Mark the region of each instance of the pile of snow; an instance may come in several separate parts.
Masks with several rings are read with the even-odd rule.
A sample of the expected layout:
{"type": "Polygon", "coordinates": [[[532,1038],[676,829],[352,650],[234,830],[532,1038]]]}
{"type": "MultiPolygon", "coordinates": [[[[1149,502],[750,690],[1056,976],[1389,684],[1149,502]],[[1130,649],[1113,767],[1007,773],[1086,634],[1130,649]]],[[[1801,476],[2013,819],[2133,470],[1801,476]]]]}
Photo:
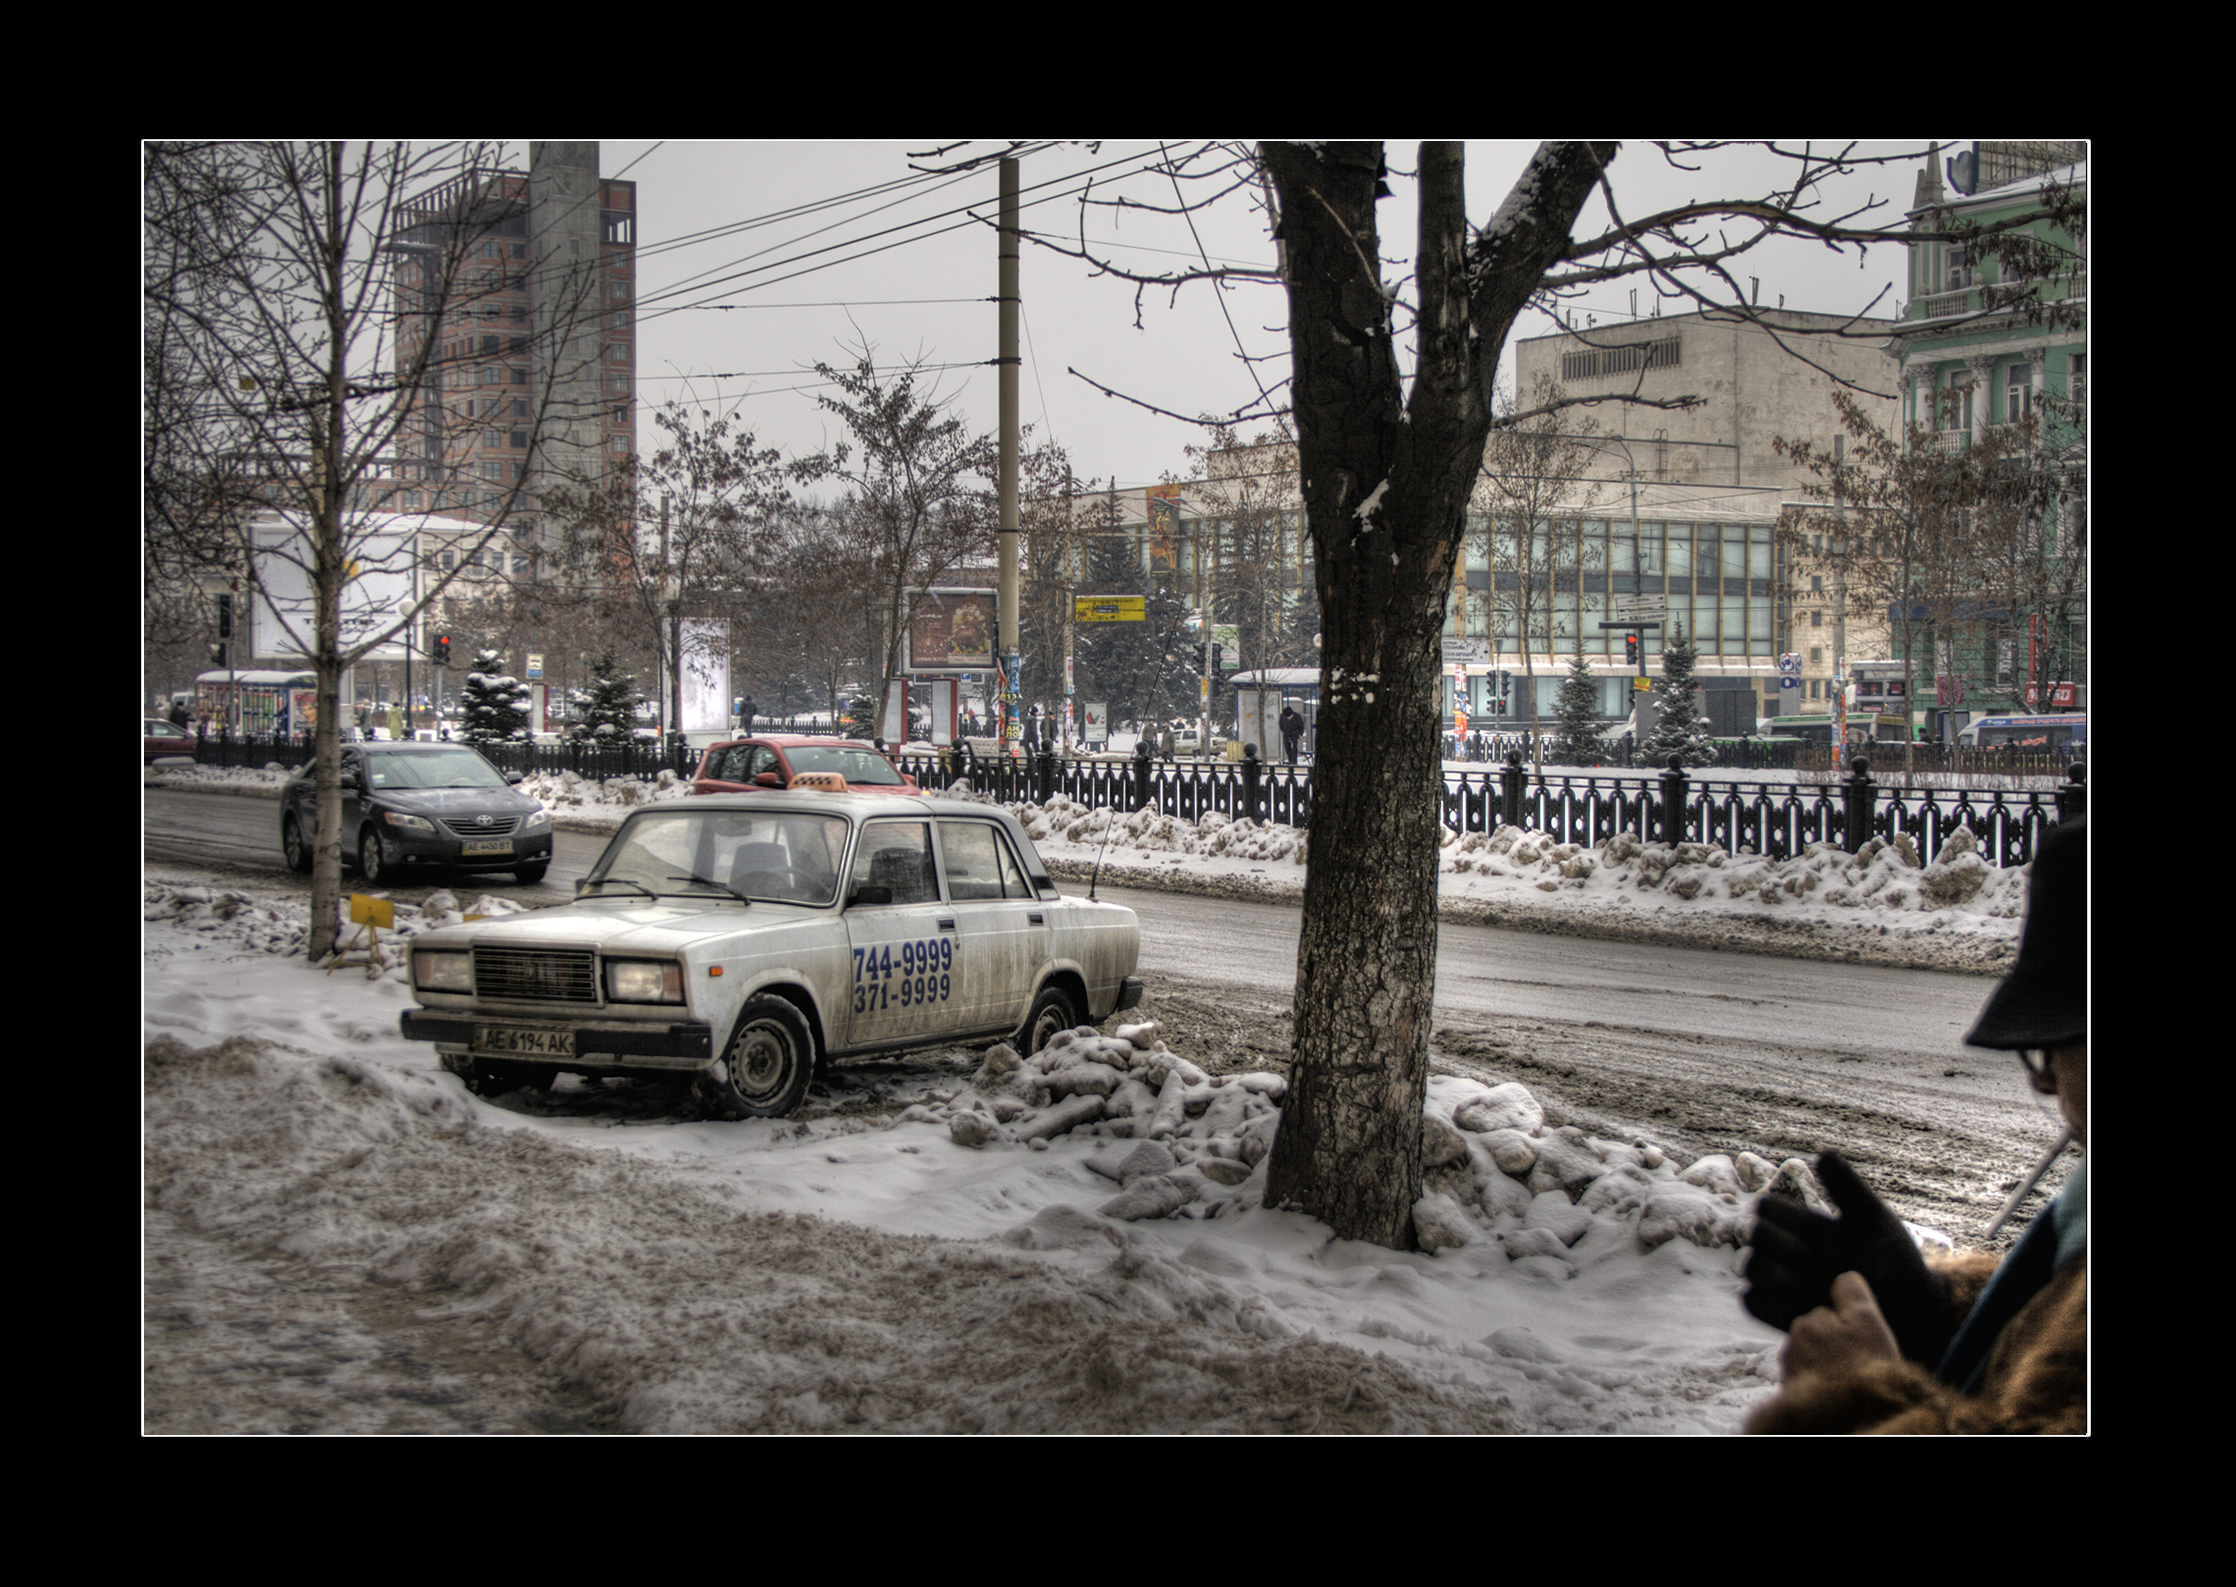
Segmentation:
{"type": "MultiPolygon", "coordinates": [[[[255,891],[149,878],[143,881],[143,920],[221,939],[226,946],[260,953],[299,957],[306,952],[311,916],[309,903],[293,898],[275,898],[255,891]]],[[[391,946],[400,939],[467,920],[523,912],[525,905],[487,893],[467,905],[445,889],[429,894],[419,906],[391,899],[393,922],[376,954],[372,950],[374,933],[351,922],[349,894],[337,901],[337,947],[357,942],[361,953],[369,954],[364,966],[366,978],[387,978],[408,986],[408,955],[391,946]]]]}
{"type": "Polygon", "coordinates": [[[652,781],[637,777],[593,778],[569,770],[529,773],[515,790],[540,800],[554,815],[585,815],[618,820],[642,805],[688,797],[691,784],[689,777],[680,777],[671,769],[663,767],[652,781]]]}

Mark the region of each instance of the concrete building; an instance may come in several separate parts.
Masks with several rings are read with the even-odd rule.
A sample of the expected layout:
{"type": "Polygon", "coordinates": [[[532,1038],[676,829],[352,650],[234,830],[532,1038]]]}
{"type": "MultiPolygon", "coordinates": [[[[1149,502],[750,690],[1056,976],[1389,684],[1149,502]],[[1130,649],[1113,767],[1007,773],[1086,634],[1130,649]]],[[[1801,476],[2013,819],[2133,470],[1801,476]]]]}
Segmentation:
{"type": "MultiPolygon", "coordinates": [[[[1539,717],[1550,717],[1553,693],[1579,651],[1600,671],[1607,715],[1627,714],[1626,683],[1604,675],[1622,670],[1623,636],[1598,629],[1608,597],[1658,593],[1668,598],[1667,628],[1643,637],[1647,672],[1656,675],[1662,644],[1679,622],[1697,646],[1704,701],[1721,732],[1751,728],[1755,717],[1824,709],[1839,657],[1840,617],[1825,573],[1811,566],[1805,543],[1777,533],[1783,506],[1804,500],[1814,477],[1777,454],[1776,439],[1828,448],[1843,429],[1833,395],[1844,388],[1876,423],[1897,421],[1883,352],[1893,320],[1806,312],[1776,304],[1739,313],[1706,311],[1593,326],[1515,343],[1516,389],[1524,394],[1557,385],[1567,397],[1701,398],[1690,410],[1649,409],[1613,402],[1585,409],[1597,427],[1571,437],[1590,454],[1573,501],[1555,508],[1552,541],[1573,547],[1545,573],[1554,626],[1523,646],[1516,626],[1495,632],[1496,612],[1514,613],[1522,578],[1498,560],[1498,540],[1474,537],[1458,575],[1447,633],[1489,637],[1493,657],[1447,687],[1472,720],[1510,726],[1530,713],[1527,694],[1509,692],[1502,717],[1481,683],[1483,673],[1535,673],[1539,717]],[[1788,652],[1801,658],[1798,687],[1780,689],[1777,659],[1788,652]]],[[[1884,652],[1881,628],[1849,625],[1848,654],[1884,652]]]]}
{"type": "Polygon", "coordinates": [[[490,522],[514,483],[527,487],[513,517],[529,528],[539,494],[560,479],[598,482],[628,468],[635,451],[635,182],[600,178],[596,142],[532,142],[527,169],[464,175],[407,201],[402,294],[433,306],[404,318],[396,354],[401,369],[431,337],[443,397],[421,404],[406,442],[405,485],[389,505],[490,522]],[[428,274],[464,228],[471,248],[446,293],[434,290],[428,274]]]}

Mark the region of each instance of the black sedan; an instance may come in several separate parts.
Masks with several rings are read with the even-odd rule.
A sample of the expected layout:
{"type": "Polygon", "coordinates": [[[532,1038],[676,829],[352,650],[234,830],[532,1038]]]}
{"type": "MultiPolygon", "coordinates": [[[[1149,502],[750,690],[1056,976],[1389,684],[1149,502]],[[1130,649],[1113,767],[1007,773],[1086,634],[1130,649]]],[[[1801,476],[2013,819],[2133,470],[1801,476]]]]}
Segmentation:
{"type": "MultiPolygon", "coordinates": [[[[344,745],[341,752],[342,836],[345,861],[353,861],[367,887],[393,884],[404,867],[434,866],[471,870],[511,870],[524,885],[542,881],[551,860],[553,841],[549,814],[538,801],[511,788],[521,774],[501,773],[471,747],[462,744],[366,743],[344,745]]],[[[312,868],[316,778],[307,766],[287,782],[281,801],[281,842],[288,864],[300,873],[312,868]]]]}

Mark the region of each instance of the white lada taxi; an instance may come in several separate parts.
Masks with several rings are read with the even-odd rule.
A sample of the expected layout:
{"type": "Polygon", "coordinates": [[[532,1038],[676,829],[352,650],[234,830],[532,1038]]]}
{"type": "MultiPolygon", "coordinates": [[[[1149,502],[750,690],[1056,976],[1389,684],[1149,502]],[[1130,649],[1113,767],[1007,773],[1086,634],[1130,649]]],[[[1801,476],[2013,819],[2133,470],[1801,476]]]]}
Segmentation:
{"type": "Polygon", "coordinates": [[[401,1016],[404,1036],[434,1043],[445,1065],[485,1095],[571,1073],[598,1075],[653,1071],[693,1074],[709,1111],[724,1118],[784,1116],[801,1104],[819,1059],[1007,1037],[1036,1052],[1056,1033],[1137,1005],[1138,920],[1127,907],[1060,895],[1020,823],[1000,808],[961,801],[850,792],[828,773],[818,791],[701,797],[638,811],[619,829],[569,905],[436,930],[411,940],[415,1008],[401,1016]]]}

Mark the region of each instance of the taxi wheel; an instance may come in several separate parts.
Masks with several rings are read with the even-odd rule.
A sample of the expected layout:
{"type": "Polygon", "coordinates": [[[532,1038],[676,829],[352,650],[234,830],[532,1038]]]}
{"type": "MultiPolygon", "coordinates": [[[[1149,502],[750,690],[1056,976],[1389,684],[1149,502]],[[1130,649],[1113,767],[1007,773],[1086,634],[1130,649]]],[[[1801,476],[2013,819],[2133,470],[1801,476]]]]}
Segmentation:
{"type": "Polygon", "coordinates": [[[548,862],[515,868],[516,882],[522,885],[534,885],[540,883],[544,878],[548,869],[548,862]]]}
{"type": "Polygon", "coordinates": [[[313,853],[302,831],[301,823],[292,812],[283,817],[282,840],[285,860],[291,870],[301,873],[312,870],[313,853]]]}
{"type": "Polygon", "coordinates": [[[750,999],[741,1010],[735,1032],[725,1052],[720,1078],[702,1076],[698,1086],[703,1101],[715,1116],[727,1119],[787,1116],[803,1102],[815,1068],[815,1045],[807,1024],[796,1007],[780,997],[764,996],[750,999]]]}
{"type": "Polygon", "coordinates": [[[358,853],[358,869],[361,880],[369,888],[383,885],[388,868],[386,854],[377,830],[368,826],[361,835],[358,853]]]}
{"type": "Polygon", "coordinates": [[[1081,1021],[1067,993],[1059,986],[1051,985],[1041,991],[1033,1006],[1024,1030],[1025,1056],[1039,1053],[1057,1033],[1077,1027],[1081,1021]]]}

